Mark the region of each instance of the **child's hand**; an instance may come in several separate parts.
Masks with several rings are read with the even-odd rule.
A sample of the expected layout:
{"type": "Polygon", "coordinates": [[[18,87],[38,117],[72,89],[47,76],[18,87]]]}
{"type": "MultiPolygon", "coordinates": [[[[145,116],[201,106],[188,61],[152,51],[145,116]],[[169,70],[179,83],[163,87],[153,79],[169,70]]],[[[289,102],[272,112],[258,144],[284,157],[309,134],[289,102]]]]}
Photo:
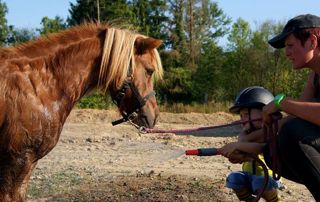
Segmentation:
{"type": "Polygon", "coordinates": [[[241,142],[248,142],[247,136],[248,137],[246,133],[247,132],[242,131],[238,136],[238,141],[241,142]]]}
{"type": "Polygon", "coordinates": [[[228,158],[237,150],[237,146],[238,142],[233,142],[228,144],[227,144],[222,147],[218,149],[218,153],[228,158]]]}
{"type": "Polygon", "coordinates": [[[250,142],[252,143],[246,142],[233,142],[223,146],[222,148],[218,149],[218,153],[228,158],[230,162],[234,163],[238,163],[251,160],[252,157],[249,155],[247,154],[254,154],[256,155],[262,152],[263,146],[264,148],[265,143],[256,143],[250,142]]]}

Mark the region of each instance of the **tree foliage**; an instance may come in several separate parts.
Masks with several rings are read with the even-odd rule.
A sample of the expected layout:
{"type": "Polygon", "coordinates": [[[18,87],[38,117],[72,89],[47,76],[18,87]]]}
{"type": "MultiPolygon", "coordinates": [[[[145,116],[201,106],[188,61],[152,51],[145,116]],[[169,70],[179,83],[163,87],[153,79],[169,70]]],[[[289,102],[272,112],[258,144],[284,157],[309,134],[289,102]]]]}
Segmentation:
{"type": "Polygon", "coordinates": [[[53,19],[51,19],[46,16],[42,18],[41,23],[42,27],[39,29],[38,30],[41,35],[45,35],[45,34],[57,32],[61,30],[66,29],[67,25],[61,17],[57,16],[53,19]]]}
{"type": "Polygon", "coordinates": [[[133,23],[138,27],[138,30],[146,35],[161,39],[166,40],[167,38],[165,23],[166,22],[168,18],[165,13],[167,10],[167,5],[165,0],[133,0],[131,4],[130,4],[133,12],[134,14],[134,19],[133,23]]]}
{"type": "Polygon", "coordinates": [[[9,28],[7,24],[6,13],[7,15],[8,9],[6,3],[1,0],[0,1],[0,46],[4,46],[6,44],[7,40],[7,36],[9,32],[9,28]]]}
{"type": "Polygon", "coordinates": [[[13,26],[9,26],[9,31],[7,37],[7,45],[14,45],[18,44],[23,43],[36,38],[37,37],[36,32],[34,29],[22,28],[16,28],[13,26]]]}
{"type": "MultiPolygon", "coordinates": [[[[165,72],[164,81],[156,86],[158,97],[162,102],[174,102],[193,103],[231,101],[240,90],[248,86],[258,85],[265,87],[275,94],[282,92],[294,97],[298,97],[303,87],[308,71],[293,72],[290,62],[286,58],[283,50],[273,49],[267,42],[270,38],[281,31],[285,22],[264,21],[253,31],[247,22],[240,18],[231,24],[231,19],[219,7],[218,3],[212,0],[78,0],[74,3],[70,3],[69,16],[66,21],[58,17],[51,19],[47,17],[42,17],[41,26],[37,31],[42,35],[53,32],[86,22],[106,22],[123,27],[127,27],[146,35],[163,40],[163,46],[159,48],[165,72]],[[220,47],[217,42],[223,37],[227,40],[227,47],[220,47]]],[[[0,42],[2,46],[20,43],[38,37],[33,29],[8,27],[5,16],[8,11],[5,3],[0,0],[0,42]]],[[[108,102],[102,102],[102,94],[96,93],[80,101],[79,107],[108,107],[108,102]],[[103,105],[96,104],[101,101],[103,105]]]]}
{"type": "Polygon", "coordinates": [[[115,20],[128,23],[132,22],[133,14],[129,4],[124,0],[77,0],[75,4],[70,3],[70,8],[69,10],[70,16],[67,20],[70,26],[77,25],[81,24],[85,22],[96,22],[101,21],[110,22],[115,20]]]}
{"type": "Polygon", "coordinates": [[[97,20],[97,7],[95,3],[95,0],[77,0],[75,4],[71,3],[70,2],[70,7],[69,12],[70,16],[67,20],[69,25],[71,26],[78,25],[84,22],[98,21],[97,20]]]}

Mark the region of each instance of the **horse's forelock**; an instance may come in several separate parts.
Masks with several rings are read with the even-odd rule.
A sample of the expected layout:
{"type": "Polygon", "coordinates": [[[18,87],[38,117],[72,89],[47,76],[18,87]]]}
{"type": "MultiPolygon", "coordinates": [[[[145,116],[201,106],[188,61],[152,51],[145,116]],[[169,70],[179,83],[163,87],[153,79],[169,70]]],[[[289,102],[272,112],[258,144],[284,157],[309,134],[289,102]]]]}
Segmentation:
{"type": "Polygon", "coordinates": [[[157,65],[155,71],[156,75],[155,73],[156,78],[162,79],[163,75],[163,69],[161,59],[159,54],[156,48],[155,50],[154,48],[153,53],[153,54],[156,60],[157,65]]]}
{"type": "MultiPolygon", "coordinates": [[[[106,93],[111,83],[116,89],[120,89],[125,79],[127,78],[130,65],[133,73],[135,66],[134,57],[134,46],[135,40],[139,37],[147,38],[145,36],[133,33],[127,30],[123,30],[114,28],[107,28],[105,36],[104,47],[100,69],[99,80],[99,85],[106,93]]],[[[163,74],[163,70],[160,57],[158,52],[155,48],[151,53],[155,60],[157,65],[155,70],[156,74],[156,77],[161,79],[163,74]]]]}
{"type": "Polygon", "coordinates": [[[126,78],[129,70],[130,62],[133,69],[134,69],[133,50],[134,44],[135,38],[136,40],[137,35],[126,30],[122,30],[113,28],[106,29],[106,34],[105,38],[104,47],[101,64],[99,78],[99,84],[101,88],[106,92],[110,84],[119,89],[126,78]]]}

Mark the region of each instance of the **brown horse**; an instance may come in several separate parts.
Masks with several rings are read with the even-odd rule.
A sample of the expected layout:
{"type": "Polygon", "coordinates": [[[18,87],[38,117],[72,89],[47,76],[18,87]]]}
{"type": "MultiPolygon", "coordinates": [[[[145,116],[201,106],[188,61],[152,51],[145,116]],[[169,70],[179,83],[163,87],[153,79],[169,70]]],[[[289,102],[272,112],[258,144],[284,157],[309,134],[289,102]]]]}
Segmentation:
{"type": "Polygon", "coordinates": [[[160,40],[150,38],[125,30],[117,29],[106,25],[94,24],[86,24],[12,48],[0,49],[0,168],[0,201],[24,201],[29,179],[33,169],[38,161],[52,150],[57,143],[63,126],[66,119],[76,102],[89,91],[97,87],[112,96],[125,120],[135,117],[132,121],[140,126],[153,127],[159,113],[153,89],[153,76],[162,76],[162,68],[160,58],[156,49],[161,44],[160,40]]]}

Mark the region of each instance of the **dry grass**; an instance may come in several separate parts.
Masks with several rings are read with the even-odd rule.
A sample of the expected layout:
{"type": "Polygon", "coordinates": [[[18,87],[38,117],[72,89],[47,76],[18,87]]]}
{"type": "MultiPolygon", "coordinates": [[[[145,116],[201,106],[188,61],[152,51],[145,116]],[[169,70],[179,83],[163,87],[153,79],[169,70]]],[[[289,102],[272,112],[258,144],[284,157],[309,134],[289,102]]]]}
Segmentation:
{"type": "Polygon", "coordinates": [[[49,202],[53,201],[57,202],[70,201],[84,202],[89,201],[106,201],[104,202],[119,201],[175,201],[181,202],[188,201],[228,201],[225,196],[229,195],[224,187],[224,180],[215,181],[208,178],[193,178],[175,175],[171,176],[152,175],[130,176],[120,176],[113,178],[103,176],[99,179],[95,179],[89,176],[81,176],[78,171],[67,170],[66,173],[58,173],[46,177],[42,175],[43,179],[32,179],[28,193],[29,202],[49,202]]]}

